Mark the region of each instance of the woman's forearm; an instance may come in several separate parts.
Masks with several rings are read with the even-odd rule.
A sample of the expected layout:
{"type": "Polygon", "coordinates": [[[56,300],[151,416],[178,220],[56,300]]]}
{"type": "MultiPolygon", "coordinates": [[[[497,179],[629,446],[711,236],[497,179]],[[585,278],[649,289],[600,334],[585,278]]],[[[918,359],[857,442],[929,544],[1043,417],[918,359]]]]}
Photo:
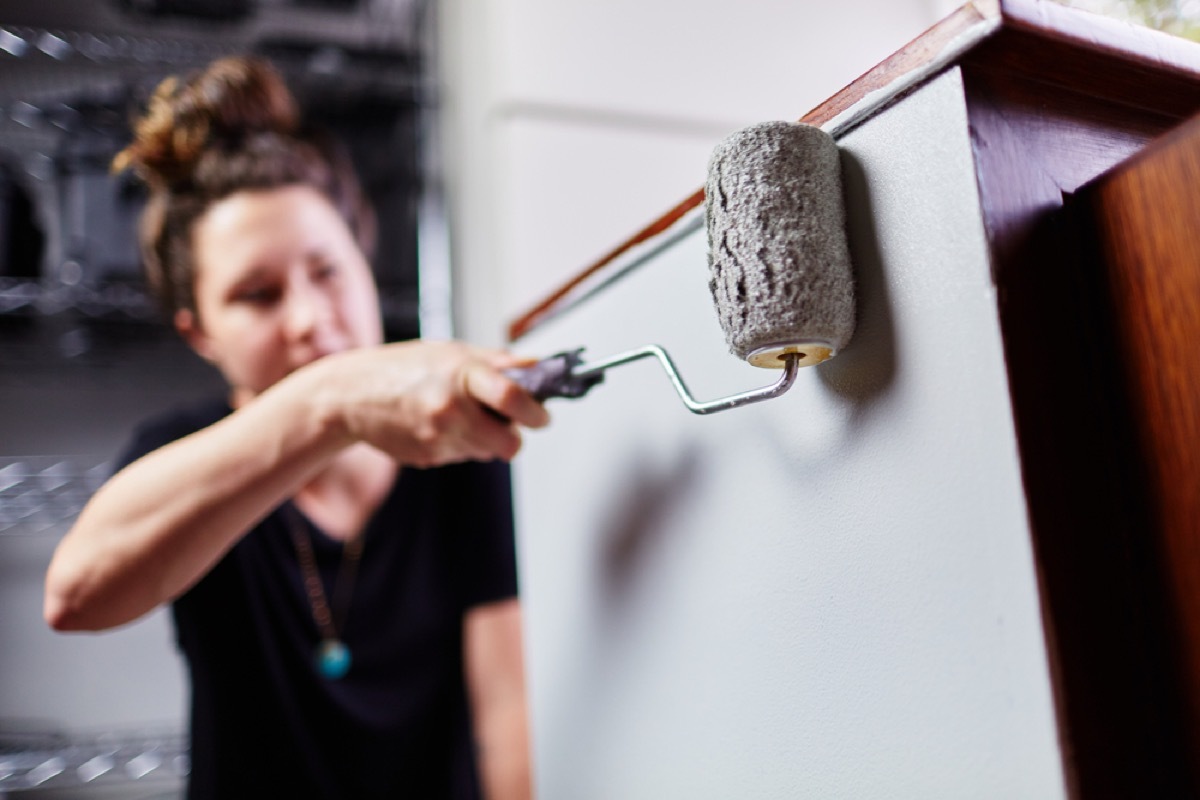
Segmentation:
{"type": "Polygon", "coordinates": [[[485,797],[489,800],[530,800],[533,792],[521,613],[519,600],[511,599],[476,607],[468,612],[464,621],[464,661],[478,756],[478,769],[485,797]]]}
{"type": "Polygon", "coordinates": [[[489,800],[532,800],[532,774],[530,761],[528,729],[526,708],[522,702],[503,710],[495,709],[487,721],[477,727],[477,738],[479,769],[485,797],[489,800]]]}
{"type": "Polygon", "coordinates": [[[125,624],[181,594],[207,572],[246,531],[350,442],[326,413],[311,401],[304,377],[284,381],[220,422],[144,456],[119,472],[95,494],[54,554],[46,579],[44,613],[48,623],[57,630],[97,630],[125,624]]]}

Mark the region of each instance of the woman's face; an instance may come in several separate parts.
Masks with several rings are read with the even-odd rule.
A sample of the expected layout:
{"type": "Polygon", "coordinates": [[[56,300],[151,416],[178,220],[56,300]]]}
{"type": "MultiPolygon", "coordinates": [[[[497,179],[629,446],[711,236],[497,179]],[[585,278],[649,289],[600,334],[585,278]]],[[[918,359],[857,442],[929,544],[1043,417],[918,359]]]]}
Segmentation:
{"type": "Polygon", "coordinates": [[[295,186],[276,189],[238,192],[214,204],[194,225],[193,240],[195,313],[185,310],[177,311],[175,323],[194,350],[219,368],[233,389],[235,406],[247,401],[296,369],[330,353],[382,343],[382,324],[372,271],[345,222],[323,195],[308,186],[295,186]]]}

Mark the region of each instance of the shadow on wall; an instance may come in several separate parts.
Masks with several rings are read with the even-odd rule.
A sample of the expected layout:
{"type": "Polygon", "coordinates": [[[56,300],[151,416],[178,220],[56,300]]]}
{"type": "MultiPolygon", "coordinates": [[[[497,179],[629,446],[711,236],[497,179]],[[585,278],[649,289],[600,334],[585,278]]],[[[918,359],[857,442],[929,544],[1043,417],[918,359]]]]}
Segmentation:
{"type": "Polygon", "coordinates": [[[645,562],[647,553],[670,527],[666,522],[677,517],[695,483],[701,458],[695,443],[688,442],[675,452],[670,463],[655,468],[653,455],[631,459],[637,466],[624,480],[624,488],[612,495],[621,498],[621,502],[612,506],[610,516],[599,523],[600,560],[602,587],[607,600],[618,603],[627,596],[641,571],[638,566],[645,562]]]}
{"type": "MultiPolygon", "coordinates": [[[[659,575],[661,565],[656,556],[668,547],[673,526],[667,523],[680,515],[697,482],[702,464],[697,445],[687,442],[670,449],[669,455],[647,443],[627,460],[633,467],[608,485],[610,496],[621,500],[609,504],[603,517],[595,522],[590,576],[595,585],[580,590],[596,596],[571,627],[574,644],[563,649],[553,676],[544,684],[541,699],[548,716],[539,722],[545,732],[569,731],[574,742],[564,748],[553,742],[548,750],[560,756],[602,747],[607,710],[616,706],[611,701],[621,682],[612,667],[620,662],[620,632],[628,627],[631,618],[638,616],[638,602],[644,602],[644,588],[659,575]],[[594,688],[591,692],[580,694],[571,690],[581,682],[594,688]],[[586,628],[588,636],[575,635],[586,628]]],[[[557,762],[555,771],[572,767],[557,762]]]]}
{"type": "Polygon", "coordinates": [[[861,418],[870,402],[885,391],[893,382],[897,367],[895,332],[883,258],[880,252],[865,168],[855,157],[843,150],[841,156],[843,191],[847,213],[846,230],[857,287],[857,321],[855,333],[849,345],[840,355],[816,367],[818,375],[827,387],[855,405],[854,417],[861,418]]]}
{"type": "MultiPolygon", "coordinates": [[[[844,150],[841,154],[843,192],[846,206],[846,231],[856,286],[856,328],[848,346],[837,356],[803,373],[813,372],[830,396],[819,416],[806,418],[814,423],[797,428],[786,422],[787,412],[781,411],[779,422],[787,426],[788,436],[779,435],[782,428],[747,422],[743,435],[746,442],[753,442],[755,460],[774,459],[777,463],[799,469],[803,463],[819,463],[838,447],[869,442],[862,434],[880,400],[894,385],[899,361],[891,299],[865,169],[855,157],[844,150]]],[[[812,414],[808,401],[773,400],[777,403],[794,402],[792,413],[812,414]]]]}

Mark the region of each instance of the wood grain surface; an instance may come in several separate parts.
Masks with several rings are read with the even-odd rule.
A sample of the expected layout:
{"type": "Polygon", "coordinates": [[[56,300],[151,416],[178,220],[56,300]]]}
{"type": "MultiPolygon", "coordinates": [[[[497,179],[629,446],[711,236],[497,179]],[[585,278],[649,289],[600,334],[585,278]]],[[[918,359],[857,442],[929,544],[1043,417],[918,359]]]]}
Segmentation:
{"type": "Polygon", "coordinates": [[[1097,238],[1107,281],[1115,343],[1111,358],[1119,365],[1128,405],[1143,495],[1147,504],[1147,525],[1143,532],[1156,549],[1170,607],[1171,634],[1179,660],[1174,666],[1185,711],[1186,742],[1194,787],[1200,787],[1200,354],[1200,116],[1097,182],[1086,194],[1094,214],[1097,238]]]}
{"type": "Polygon", "coordinates": [[[1100,242],[1105,252],[1121,351],[1113,355],[1124,365],[1134,390],[1136,422],[1151,471],[1160,523],[1178,551],[1180,589],[1187,589],[1187,609],[1193,618],[1196,644],[1195,676],[1200,689],[1200,117],[1101,180],[1093,190],[1100,242]]]}

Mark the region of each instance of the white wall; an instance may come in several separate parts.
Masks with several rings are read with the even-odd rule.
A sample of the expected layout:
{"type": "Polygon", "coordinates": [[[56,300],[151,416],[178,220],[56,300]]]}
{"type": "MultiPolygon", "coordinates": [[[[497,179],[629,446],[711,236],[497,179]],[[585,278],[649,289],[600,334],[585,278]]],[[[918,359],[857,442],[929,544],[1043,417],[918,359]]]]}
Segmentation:
{"type": "Polygon", "coordinates": [[[744,0],[735,3],[686,0],[610,0],[600,3],[565,3],[554,0],[444,0],[440,2],[444,125],[454,257],[459,336],[483,343],[500,343],[505,324],[552,288],[703,185],[709,151],[725,134],[763,119],[796,119],[934,23],[945,5],[937,0],[744,0]]]}

